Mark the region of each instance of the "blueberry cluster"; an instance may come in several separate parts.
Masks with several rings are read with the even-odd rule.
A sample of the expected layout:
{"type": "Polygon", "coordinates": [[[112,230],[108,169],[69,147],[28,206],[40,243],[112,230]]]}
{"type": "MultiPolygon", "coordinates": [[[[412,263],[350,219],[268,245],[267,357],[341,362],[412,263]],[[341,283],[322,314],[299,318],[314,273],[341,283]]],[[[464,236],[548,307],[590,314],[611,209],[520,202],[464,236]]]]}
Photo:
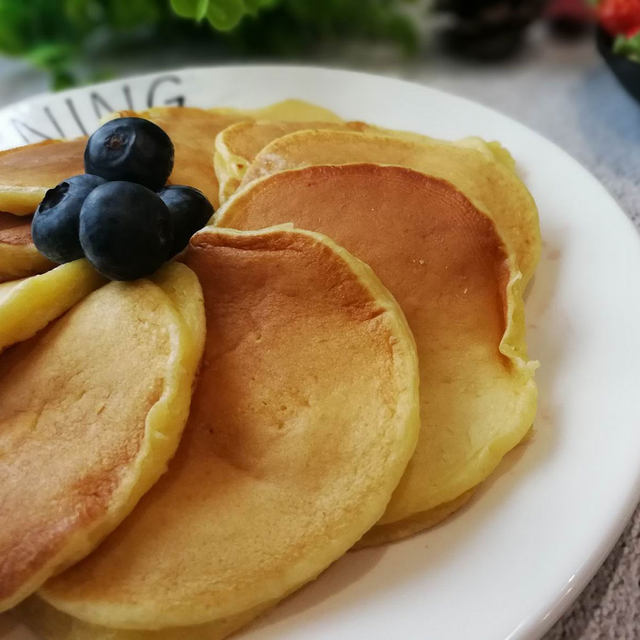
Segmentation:
{"type": "Polygon", "coordinates": [[[88,139],[84,156],[85,174],[70,177],[46,193],[33,218],[32,233],[34,244],[41,253],[56,263],[63,263],[85,257],[106,277],[116,280],[131,280],[149,275],[165,262],[184,249],[193,233],[205,225],[213,214],[213,207],[200,191],[188,186],[165,186],[173,167],[174,149],[169,136],[157,125],[143,118],[127,117],[108,121],[88,139]]]}

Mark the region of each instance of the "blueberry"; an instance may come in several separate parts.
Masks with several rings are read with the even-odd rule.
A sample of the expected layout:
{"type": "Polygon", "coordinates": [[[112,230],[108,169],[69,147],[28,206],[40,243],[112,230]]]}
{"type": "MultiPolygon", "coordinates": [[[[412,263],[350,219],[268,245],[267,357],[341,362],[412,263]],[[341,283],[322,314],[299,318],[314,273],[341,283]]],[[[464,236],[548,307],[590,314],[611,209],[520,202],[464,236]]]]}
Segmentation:
{"type": "Polygon", "coordinates": [[[83,257],[83,251],[79,241],[79,215],[83,203],[92,190],[106,181],[102,178],[94,175],[84,174],[68,178],[52,189],[48,190],[36,211],[32,221],[31,232],[34,243],[39,252],[54,262],[59,263],[66,263],[83,257]]]}
{"type": "Polygon", "coordinates": [[[195,232],[205,226],[214,213],[212,205],[203,193],[197,189],[187,186],[175,185],[166,188],[159,192],[159,196],[167,206],[171,215],[173,226],[173,243],[169,256],[172,257],[184,249],[195,232]]]}
{"type": "Polygon", "coordinates": [[[85,171],[113,181],[125,181],[136,182],[157,192],[164,186],[173,168],[174,154],[173,145],[169,137],[162,129],[152,122],[143,118],[127,117],[110,120],[92,134],[87,143],[84,155],[85,171]]]}
{"type": "Polygon", "coordinates": [[[167,207],[156,193],[139,184],[121,181],[105,182],[92,191],[83,204],[80,214],[79,236],[81,245],[87,258],[99,272],[113,280],[131,280],[150,275],[165,261],[173,241],[171,218],[167,207]]]}

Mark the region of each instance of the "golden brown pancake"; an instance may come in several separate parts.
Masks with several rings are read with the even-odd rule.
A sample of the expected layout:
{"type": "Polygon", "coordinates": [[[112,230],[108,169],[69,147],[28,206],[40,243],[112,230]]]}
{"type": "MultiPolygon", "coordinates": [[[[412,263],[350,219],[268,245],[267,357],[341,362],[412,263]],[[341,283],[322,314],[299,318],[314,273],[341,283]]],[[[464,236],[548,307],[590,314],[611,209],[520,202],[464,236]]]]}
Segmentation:
{"type": "Polygon", "coordinates": [[[300,99],[287,99],[262,107],[254,109],[242,109],[223,107],[216,107],[209,110],[215,113],[225,115],[236,116],[239,120],[282,121],[296,122],[301,121],[343,122],[341,118],[332,111],[321,106],[300,99]]]}
{"type": "Polygon", "coordinates": [[[38,251],[33,243],[31,235],[31,216],[25,217],[0,212],[0,282],[11,280],[45,272],[55,265],[42,255],[38,251]]]}
{"type": "Polygon", "coordinates": [[[185,262],[198,274],[204,291],[207,325],[206,346],[187,428],[168,472],[144,498],[129,518],[91,556],[47,583],[40,593],[55,608],[104,629],[73,623],[74,638],[191,638],[187,629],[165,635],[166,628],[193,626],[194,637],[218,637],[219,627],[233,619],[237,625],[315,577],[357,541],[380,517],[413,452],[418,428],[417,363],[414,342],[400,308],[368,267],[320,234],[279,228],[258,232],[206,229],[193,237],[185,262]],[[159,631],[155,634],[108,633],[103,627],[159,631]]]}
{"type": "MultiPolygon", "coordinates": [[[[166,468],[166,464],[176,448],[189,411],[192,383],[200,354],[186,324],[168,295],[158,286],[144,279],[131,283],[111,283],[95,291],[62,317],[32,338],[8,349],[0,357],[0,516],[0,611],[10,608],[38,588],[50,576],[88,554],[130,511],[166,468]]],[[[196,276],[192,273],[188,287],[197,299],[200,289],[196,276]]],[[[166,268],[183,273],[183,264],[166,268]]]]}
{"type": "Polygon", "coordinates": [[[196,187],[205,194],[214,207],[218,207],[218,195],[219,187],[213,164],[215,138],[220,131],[241,118],[239,115],[218,113],[214,111],[190,107],[154,107],[145,111],[120,111],[113,114],[109,118],[124,117],[141,117],[152,121],[164,130],[172,140],[175,152],[174,167],[169,179],[169,184],[181,184],[196,187]]]}
{"type": "Polygon", "coordinates": [[[368,127],[364,123],[356,122],[287,121],[261,121],[242,121],[231,125],[220,132],[216,137],[214,163],[216,173],[220,186],[219,199],[221,204],[227,200],[238,187],[246,171],[257,155],[265,146],[276,139],[296,131],[311,129],[348,130],[361,131],[368,127]]]}
{"type": "Polygon", "coordinates": [[[327,234],[370,265],[402,306],[417,341],[421,375],[422,431],[416,452],[380,524],[400,522],[458,498],[488,476],[506,453],[522,439],[533,421],[537,399],[532,367],[527,359],[521,277],[492,220],[449,183],[402,167],[367,165],[317,166],[275,174],[254,182],[231,198],[216,214],[217,226],[255,229],[286,222],[327,234]]]}
{"type": "Polygon", "coordinates": [[[86,260],[78,260],[57,267],[44,274],[0,284],[0,352],[10,345],[28,339],[104,283],[104,278],[97,273],[86,260]]]}
{"type": "Polygon", "coordinates": [[[84,172],[83,155],[87,137],[70,140],[49,140],[0,152],[0,211],[18,215],[29,215],[34,213],[46,190],[55,186],[66,178],[84,172]]]}
{"type": "MultiPolygon", "coordinates": [[[[508,152],[495,144],[490,148],[483,140],[472,138],[454,143],[419,137],[412,139],[344,131],[300,131],[275,140],[264,147],[246,173],[243,183],[280,171],[314,165],[336,165],[366,163],[402,166],[451,182],[475,204],[494,219],[503,237],[515,253],[526,284],[532,276],[539,259],[541,243],[537,208],[531,195],[512,169],[508,168],[508,152]]],[[[405,132],[390,132],[407,138],[405,132]]]]}

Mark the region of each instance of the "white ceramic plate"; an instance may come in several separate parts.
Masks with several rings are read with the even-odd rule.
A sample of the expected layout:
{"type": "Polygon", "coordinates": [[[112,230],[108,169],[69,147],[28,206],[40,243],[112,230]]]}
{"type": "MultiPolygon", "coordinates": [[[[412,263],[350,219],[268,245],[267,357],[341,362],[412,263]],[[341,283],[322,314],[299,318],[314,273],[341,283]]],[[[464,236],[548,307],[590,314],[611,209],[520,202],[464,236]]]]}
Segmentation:
{"type": "MultiPolygon", "coordinates": [[[[530,351],[542,364],[538,374],[540,410],[531,439],[512,453],[466,508],[440,527],[393,546],[347,554],[322,576],[241,635],[244,640],[351,640],[362,639],[495,640],[539,638],[585,586],[620,534],[640,495],[640,287],[640,247],[635,229],[601,185],[562,150],[511,119],[466,100],[405,82],[349,72],[294,67],[223,67],[150,75],[33,99],[0,112],[0,146],[7,147],[48,137],[74,136],[95,128],[98,118],[111,110],[162,104],[255,107],[293,96],[332,108],[342,116],[446,138],[477,135],[502,141],[513,153],[523,176],[539,205],[544,243],[542,260],[527,303],[530,351]]],[[[0,624],[0,640],[33,638],[25,630],[0,624]]]]}

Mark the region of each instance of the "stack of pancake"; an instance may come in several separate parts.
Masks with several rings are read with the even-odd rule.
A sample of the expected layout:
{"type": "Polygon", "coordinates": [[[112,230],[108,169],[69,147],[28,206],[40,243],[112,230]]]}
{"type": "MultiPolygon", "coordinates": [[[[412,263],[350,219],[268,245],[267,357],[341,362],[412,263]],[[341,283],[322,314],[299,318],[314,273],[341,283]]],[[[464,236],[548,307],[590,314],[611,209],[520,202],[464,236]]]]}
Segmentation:
{"type": "Polygon", "coordinates": [[[32,246],[28,220],[46,189],[82,170],[83,140],[50,142],[0,153],[0,322],[0,520],[0,605],[49,640],[215,640],[233,633],[311,579],[353,547],[391,542],[435,525],[460,508],[532,426],[537,392],[525,342],[523,292],[536,267],[541,246],[536,207],[505,148],[476,138],[450,142],[343,120],[323,109],[293,100],[259,110],[164,108],[138,113],[164,127],[176,146],[176,162],[170,181],[200,187],[218,209],[210,225],[194,236],[186,252],[151,278],[130,283],[105,283],[84,260],[53,268],[32,246]]]}

